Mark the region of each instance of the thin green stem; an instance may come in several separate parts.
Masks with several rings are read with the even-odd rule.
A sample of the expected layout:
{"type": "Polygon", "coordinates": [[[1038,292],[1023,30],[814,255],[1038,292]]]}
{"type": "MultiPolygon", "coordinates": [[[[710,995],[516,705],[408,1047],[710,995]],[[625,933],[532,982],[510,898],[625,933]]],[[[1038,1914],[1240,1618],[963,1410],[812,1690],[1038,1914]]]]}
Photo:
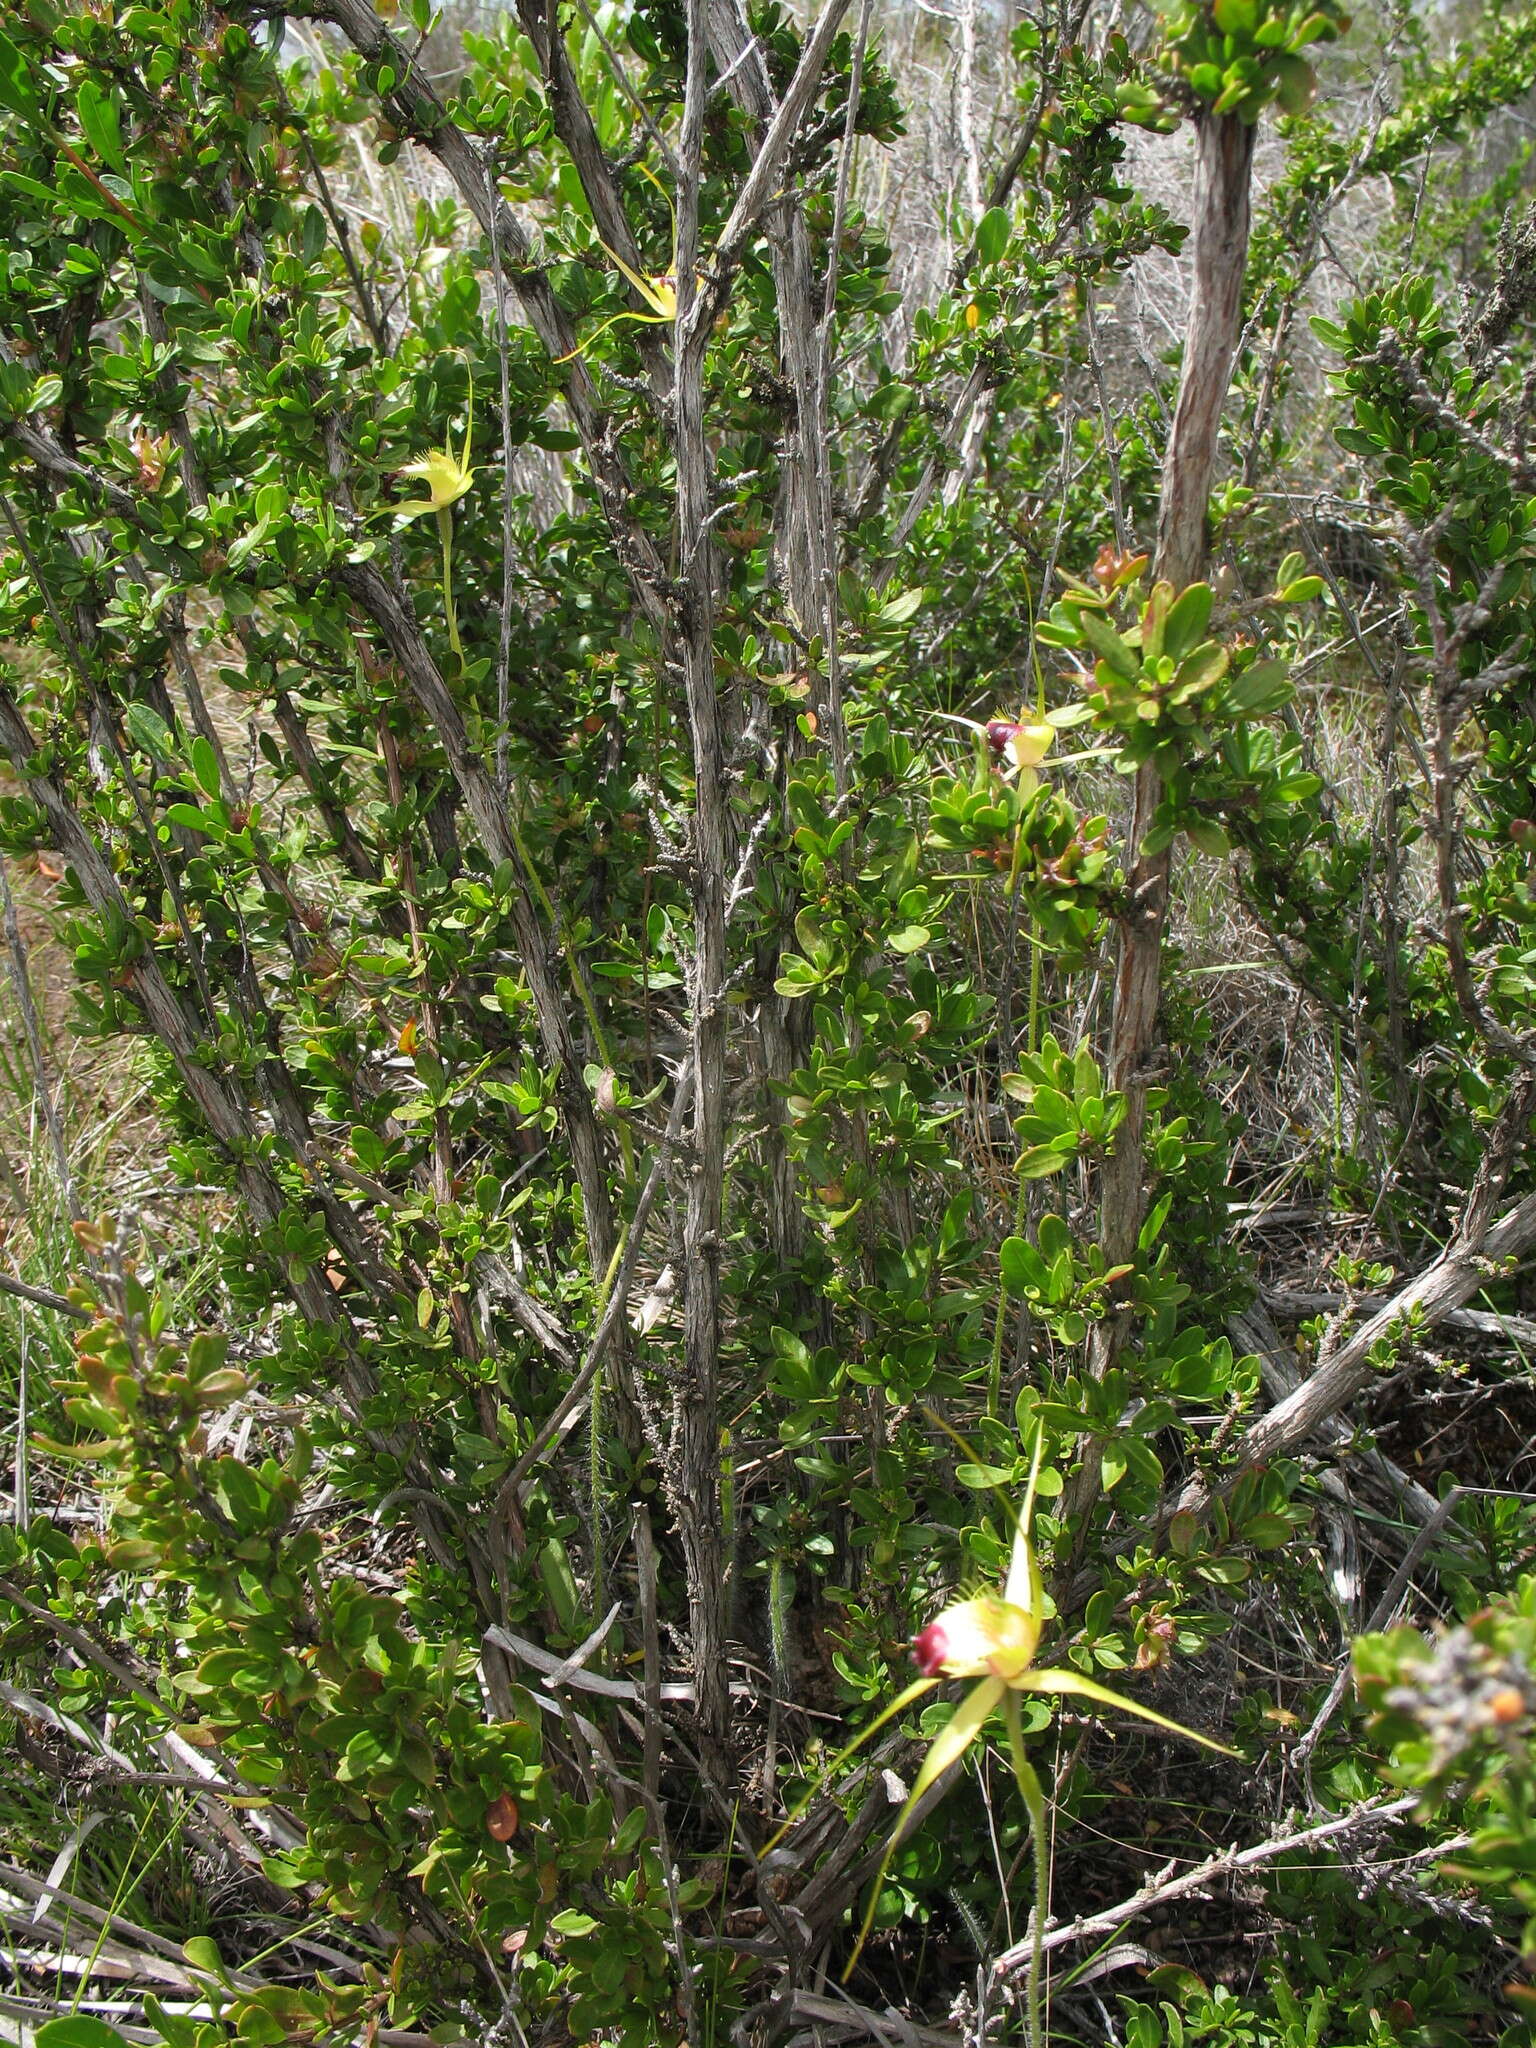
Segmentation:
{"type": "Polygon", "coordinates": [[[462,660],[463,652],[459,634],[452,578],[452,551],[453,515],[451,506],[439,506],[436,516],[442,547],[442,575],[445,612],[451,650],[462,660]]]}
{"type": "Polygon", "coordinates": [[[1034,1879],[1034,1897],[1031,1922],[1031,1945],[1026,1984],[1026,2038],[1029,2048],[1045,2048],[1043,1996],[1044,1934],[1048,1910],[1049,1881],[1046,1808],[1042,1785],[1024,1750],[1019,1694],[1009,1691],[1004,1704],[1014,1774],[1029,1815],[1034,1879]]]}

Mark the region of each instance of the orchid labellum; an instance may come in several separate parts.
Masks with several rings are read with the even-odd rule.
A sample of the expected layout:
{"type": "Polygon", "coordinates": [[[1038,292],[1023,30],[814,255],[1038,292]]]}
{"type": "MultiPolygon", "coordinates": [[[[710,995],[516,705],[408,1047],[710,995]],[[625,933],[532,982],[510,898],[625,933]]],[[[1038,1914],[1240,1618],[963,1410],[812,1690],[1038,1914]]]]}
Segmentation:
{"type": "Polygon", "coordinates": [[[1026,708],[1017,718],[995,716],[984,723],[952,713],[938,713],[945,721],[963,726],[983,739],[991,764],[1001,772],[1017,774],[1022,789],[1029,792],[1039,781],[1036,771],[1054,746],[1057,736],[1056,727],[1043,716],[1032,716],[1026,708]]]}
{"type": "Polygon", "coordinates": [[[995,718],[987,722],[984,730],[989,751],[1000,761],[1006,760],[1020,774],[1030,774],[1039,767],[1053,746],[1056,737],[1055,728],[1043,719],[1030,719],[1022,714],[1019,720],[995,718]]]}
{"type": "MultiPolygon", "coordinates": [[[[1014,1774],[1029,1810],[1036,1863],[1037,1899],[1034,1923],[1037,1966],[1031,1977],[1032,2006],[1038,1990],[1038,1947],[1045,1921],[1043,1844],[1045,1839],[1044,1797],[1023,1742],[1021,1696],[1031,1693],[1086,1699],[1133,1715],[1224,1754],[1233,1754],[1221,1745],[1067,1667],[1038,1665],[1034,1660],[1045,1617],[1045,1594],[1030,1533],[1043,1446],[1038,1435],[1023,1508],[1016,1525],[1009,1571],[1002,1593],[984,1592],[952,1603],[914,1639],[913,1652],[922,1676],[903,1690],[827,1768],[834,1771],[889,1721],[948,1678],[976,1681],[949,1721],[932,1742],[885,1849],[845,1979],[851,1974],[870,1930],[887,1867],[915,1809],[929,1789],[971,1748],[995,1710],[1002,1707],[1014,1774]]],[[[1036,2014],[1031,2027],[1031,2041],[1040,2039],[1036,2014]]],[[[792,1814],[786,1828],[803,1812],[808,1800],[792,1814]]]]}

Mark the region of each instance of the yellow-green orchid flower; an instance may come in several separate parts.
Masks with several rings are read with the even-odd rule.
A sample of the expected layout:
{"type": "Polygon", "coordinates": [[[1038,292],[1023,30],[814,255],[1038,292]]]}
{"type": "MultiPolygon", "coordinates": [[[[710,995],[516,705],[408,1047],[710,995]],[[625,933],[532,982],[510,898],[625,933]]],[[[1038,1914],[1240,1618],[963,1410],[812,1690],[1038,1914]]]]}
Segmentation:
{"type": "Polygon", "coordinates": [[[1003,773],[1013,772],[1018,775],[1021,787],[1026,793],[1037,786],[1039,778],[1036,772],[1057,741],[1057,728],[1043,715],[1032,716],[1026,707],[1016,719],[999,715],[982,722],[951,713],[935,714],[949,722],[963,726],[983,740],[992,765],[1003,773]]]}
{"type": "Polygon", "coordinates": [[[587,348],[614,325],[628,320],[643,324],[673,325],[677,316],[676,255],[676,217],[670,196],[649,168],[643,164],[637,167],[663,195],[672,216],[674,253],[672,268],[666,272],[647,274],[637,271],[604,241],[598,240],[606,255],[651,310],[647,313],[627,311],[612,316],[604,322],[579,346],[556,360],[563,363],[585,353],[587,348]]]}
{"type": "MultiPolygon", "coordinates": [[[[1167,1731],[1229,1755],[1224,1746],[1068,1668],[1033,1662],[1045,1619],[1045,1595],[1031,1533],[1042,1448],[1038,1433],[1023,1508],[1016,1524],[1008,1574],[1001,1593],[983,1592],[951,1603],[915,1638],[912,1650],[922,1676],[907,1687],[827,1766],[829,1775],[888,1722],[948,1678],[977,1681],[929,1747],[881,1859],[845,1980],[851,1975],[869,1933],[888,1864],[922,1796],[968,1751],[997,1707],[1002,1707],[1014,1773],[1030,1813],[1038,1892],[1043,1892],[1045,1821],[1043,1792],[1023,1744],[1021,1700],[1028,1693],[1080,1698],[1135,1715],[1167,1731]]],[[[1037,1896],[1034,1939],[1044,1935],[1045,1901],[1037,1896]]],[[[776,1843],[810,1803],[808,1797],[769,1844],[776,1843]]],[[[1032,2007],[1038,1990],[1038,1962],[1031,1979],[1032,2007]]],[[[1037,2012],[1031,2022],[1031,2042],[1040,2040],[1037,2012]]]]}
{"type": "MultiPolygon", "coordinates": [[[[675,320],[677,311],[676,278],[670,273],[645,276],[636,272],[605,243],[601,245],[620,271],[650,307],[656,321],[669,323],[675,320]]],[[[646,319],[646,315],[622,314],[618,318],[646,319]]]]}
{"type": "Polygon", "coordinates": [[[409,518],[431,513],[436,517],[442,549],[444,605],[451,649],[462,659],[452,581],[452,507],[471,490],[475,472],[469,461],[473,428],[473,382],[471,377],[465,427],[459,452],[454,452],[450,433],[444,447],[403,466],[398,475],[425,483],[428,496],[401,502],[391,508],[397,517],[409,518]]]}

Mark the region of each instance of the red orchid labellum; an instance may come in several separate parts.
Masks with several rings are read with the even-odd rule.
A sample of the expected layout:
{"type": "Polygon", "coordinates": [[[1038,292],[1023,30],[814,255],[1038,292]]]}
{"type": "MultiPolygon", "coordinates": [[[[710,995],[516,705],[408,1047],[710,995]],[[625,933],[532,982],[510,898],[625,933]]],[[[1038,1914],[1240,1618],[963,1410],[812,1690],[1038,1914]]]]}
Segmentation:
{"type": "Polygon", "coordinates": [[[1022,789],[1027,793],[1039,785],[1037,771],[1053,748],[1057,737],[1057,728],[1044,713],[1036,715],[1025,708],[1015,717],[996,715],[983,723],[957,714],[937,713],[947,722],[957,724],[972,732],[983,742],[991,764],[1002,776],[1017,775],[1022,789]]]}
{"type": "Polygon", "coordinates": [[[988,749],[999,763],[1006,762],[1015,769],[1027,774],[1039,767],[1052,747],[1056,736],[1054,728],[1043,720],[1028,719],[1022,715],[1018,720],[996,717],[986,723],[984,733],[988,749]]]}

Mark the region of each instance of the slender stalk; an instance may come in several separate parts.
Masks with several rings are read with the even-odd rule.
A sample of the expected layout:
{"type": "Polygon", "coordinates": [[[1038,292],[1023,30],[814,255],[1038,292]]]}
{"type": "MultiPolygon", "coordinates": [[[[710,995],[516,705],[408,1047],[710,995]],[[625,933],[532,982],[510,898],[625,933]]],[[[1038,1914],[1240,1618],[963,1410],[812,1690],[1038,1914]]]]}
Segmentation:
{"type": "Polygon", "coordinates": [[[442,578],[445,614],[451,650],[462,659],[463,652],[459,634],[452,578],[452,549],[453,515],[450,507],[440,507],[436,514],[442,550],[442,578]]]}
{"type": "Polygon", "coordinates": [[[1047,1819],[1043,1788],[1023,1749],[1018,1696],[1010,1693],[1007,1702],[1014,1773],[1029,1814],[1034,1888],[1029,1935],[1031,1946],[1026,1977],[1026,2037],[1030,2048],[1045,2048],[1044,1934],[1048,1913],[1049,1869],[1047,1857],[1047,1819]]]}

